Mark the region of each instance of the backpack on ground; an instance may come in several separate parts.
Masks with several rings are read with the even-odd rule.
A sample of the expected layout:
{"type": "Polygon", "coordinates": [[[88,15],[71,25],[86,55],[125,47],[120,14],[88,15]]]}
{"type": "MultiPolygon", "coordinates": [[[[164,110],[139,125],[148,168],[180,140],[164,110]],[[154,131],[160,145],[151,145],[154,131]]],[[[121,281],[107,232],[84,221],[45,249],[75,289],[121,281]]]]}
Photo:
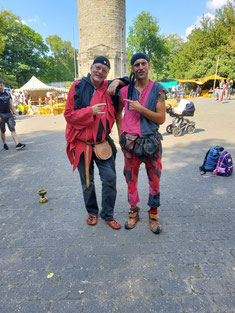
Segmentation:
{"type": "Polygon", "coordinates": [[[200,171],[203,171],[203,173],[202,175],[206,173],[207,172],[213,172],[215,169],[217,165],[219,158],[221,154],[224,149],[223,147],[219,146],[215,146],[211,148],[207,151],[207,152],[203,162],[202,166],[199,167],[200,171]]]}
{"type": "Polygon", "coordinates": [[[225,176],[229,176],[232,174],[233,170],[233,163],[231,154],[226,151],[223,151],[220,156],[215,169],[213,172],[214,175],[225,176]]]}

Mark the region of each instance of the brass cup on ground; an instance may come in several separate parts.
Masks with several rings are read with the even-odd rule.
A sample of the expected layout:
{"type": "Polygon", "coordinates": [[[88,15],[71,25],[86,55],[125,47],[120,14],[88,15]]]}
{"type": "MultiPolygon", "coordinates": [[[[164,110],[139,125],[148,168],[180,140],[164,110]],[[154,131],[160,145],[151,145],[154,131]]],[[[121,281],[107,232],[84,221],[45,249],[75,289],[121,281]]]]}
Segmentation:
{"type": "Polygon", "coordinates": [[[41,190],[38,190],[38,195],[42,196],[41,197],[39,200],[40,203],[43,203],[48,202],[48,199],[45,195],[47,194],[47,190],[43,189],[39,189],[41,190]]]}

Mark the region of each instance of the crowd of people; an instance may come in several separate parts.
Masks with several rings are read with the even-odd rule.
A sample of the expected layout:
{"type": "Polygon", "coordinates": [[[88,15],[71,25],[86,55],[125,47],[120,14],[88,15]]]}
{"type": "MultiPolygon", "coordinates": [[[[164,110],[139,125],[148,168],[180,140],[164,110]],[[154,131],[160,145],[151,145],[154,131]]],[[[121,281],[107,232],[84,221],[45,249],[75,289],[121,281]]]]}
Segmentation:
{"type": "MultiPolygon", "coordinates": [[[[179,84],[177,85],[169,85],[167,95],[168,98],[172,98],[178,101],[183,98],[185,98],[186,94],[186,85],[179,82],[179,84]]],[[[197,90],[191,89],[191,90],[189,94],[189,97],[193,97],[192,98],[196,96],[196,97],[200,96],[201,92],[201,87],[199,86],[195,89],[197,90]]]]}
{"type": "Polygon", "coordinates": [[[10,93],[12,101],[13,106],[15,110],[15,112],[17,112],[20,114],[18,115],[27,114],[30,102],[30,94],[28,93],[24,93],[24,91],[16,91],[15,89],[11,89],[10,93]]]}
{"type": "MultiPolygon", "coordinates": [[[[186,92],[186,85],[184,84],[179,83],[177,86],[173,85],[169,85],[167,95],[168,99],[172,98],[179,102],[180,99],[185,98],[186,94],[187,94],[189,98],[193,98],[198,97],[202,94],[202,89],[200,85],[197,85],[197,88],[195,89],[192,88],[190,91],[186,92]]],[[[213,94],[215,95],[215,99],[221,104],[224,98],[228,100],[230,100],[233,92],[233,80],[227,79],[226,80],[222,79],[219,83],[219,85],[213,90],[212,86],[209,91],[208,89],[208,94],[213,94]]]]}
{"type": "Polygon", "coordinates": [[[233,81],[228,79],[226,80],[222,79],[219,84],[220,85],[216,88],[215,95],[215,100],[217,100],[221,105],[223,100],[225,97],[228,100],[230,100],[233,92],[233,81]]]}

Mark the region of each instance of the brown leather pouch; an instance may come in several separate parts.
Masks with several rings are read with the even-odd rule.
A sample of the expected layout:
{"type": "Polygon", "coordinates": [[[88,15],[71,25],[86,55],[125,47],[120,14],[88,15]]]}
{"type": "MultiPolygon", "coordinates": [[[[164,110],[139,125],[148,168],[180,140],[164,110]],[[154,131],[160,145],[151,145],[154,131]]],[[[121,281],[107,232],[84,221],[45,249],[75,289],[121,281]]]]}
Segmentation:
{"type": "Polygon", "coordinates": [[[105,160],[109,159],[112,155],[112,149],[108,142],[109,141],[103,141],[103,142],[95,144],[94,151],[96,155],[97,158],[101,160],[105,160]]]}
{"type": "Polygon", "coordinates": [[[125,148],[127,151],[131,151],[134,148],[136,140],[137,140],[138,136],[129,134],[127,132],[126,136],[126,140],[124,149],[125,148]]]}

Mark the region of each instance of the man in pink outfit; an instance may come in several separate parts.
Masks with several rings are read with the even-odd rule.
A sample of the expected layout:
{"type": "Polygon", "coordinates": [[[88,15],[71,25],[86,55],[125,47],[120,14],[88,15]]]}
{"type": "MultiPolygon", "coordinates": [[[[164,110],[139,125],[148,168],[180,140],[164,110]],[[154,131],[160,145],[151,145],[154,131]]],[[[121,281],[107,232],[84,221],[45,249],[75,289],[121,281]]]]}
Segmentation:
{"type": "Polygon", "coordinates": [[[128,187],[128,201],[130,205],[129,218],[125,225],[125,229],[131,229],[135,227],[139,219],[139,213],[140,209],[137,205],[139,201],[138,188],[137,189],[139,168],[141,163],[145,163],[145,165],[149,181],[149,200],[148,198],[150,228],[154,233],[158,234],[162,231],[162,227],[159,221],[158,208],[160,205],[160,179],[162,167],[161,160],[162,147],[161,142],[162,137],[158,130],[160,125],[165,122],[165,102],[167,91],[162,85],[149,79],[150,62],[147,56],[143,53],[136,53],[131,60],[131,74],[129,86],[124,87],[119,91],[120,99],[120,105],[124,108],[125,112],[121,127],[123,132],[120,137],[120,142],[125,159],[124,172],[125,177],[128,187]]]}

